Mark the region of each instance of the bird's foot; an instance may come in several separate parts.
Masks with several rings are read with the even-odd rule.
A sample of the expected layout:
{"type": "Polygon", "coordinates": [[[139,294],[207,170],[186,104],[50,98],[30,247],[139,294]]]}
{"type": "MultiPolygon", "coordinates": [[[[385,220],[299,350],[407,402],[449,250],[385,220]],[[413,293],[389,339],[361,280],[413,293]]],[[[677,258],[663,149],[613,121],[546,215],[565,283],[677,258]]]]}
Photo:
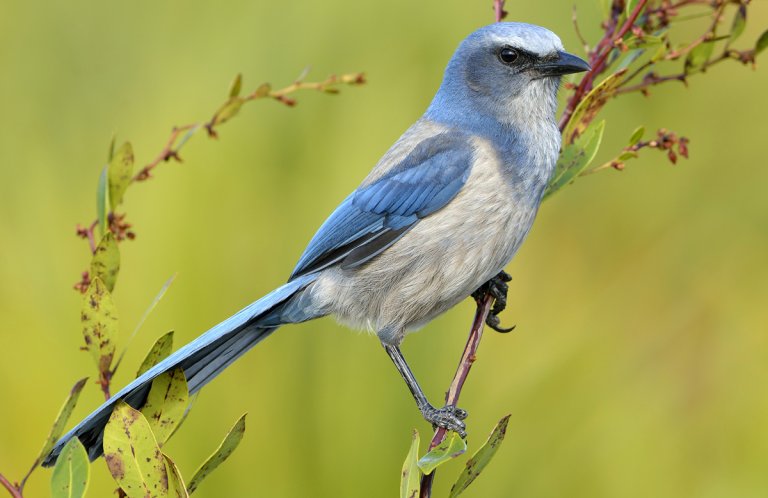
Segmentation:
{"type": "Polygon", "coordinates": [[[480,302],[487,293],[494,297],[494,304],[486,319],[486,323],[489,327],[498,332],[505,333],[512,331],[515,327],[514,325],[508,328],[502,327],[498,315],[506,308],[508,287],[507,282],[511,281],[512,277],[503,271],[484,284],[471,295],[476,301],[480,302]]]}
{"type": "Polygon", "coordinates": [[[462,438],[466,438],[466,426],[463,421],[468,415],[466,411],[453,405],[447,405],[439,409],[427,404],[421,410],[423,417],[432,424],[433,428],[440,427],[452,431],[457,432],[462,438]]]}

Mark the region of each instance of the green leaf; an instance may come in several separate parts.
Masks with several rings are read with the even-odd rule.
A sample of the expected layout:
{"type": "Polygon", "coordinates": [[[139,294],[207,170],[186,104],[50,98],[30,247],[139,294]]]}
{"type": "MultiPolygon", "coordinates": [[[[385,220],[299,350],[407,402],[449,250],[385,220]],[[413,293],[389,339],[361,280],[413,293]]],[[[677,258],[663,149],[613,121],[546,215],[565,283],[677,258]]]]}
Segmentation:
{"type": "Polygon", "coordinates": [[[80,498],[84,496],[88,486],[90,466],[90,463],[85,449],[77,437],[73,437],[67,443],[62,450],[58,458],[51,477],[51,492],[52,498],[80,498]]]}
{"type": "Polygon", "coordinates": [[[193,476],[187,489],[190,494],[194,492],[203,480],[232,454],[244,436],[246,413],[234,424],[218,448],[200,467],[193,476]]]}
{"type": "Polygon", "coordinates": [[[155,308],[162,299],[172,283],[175,281],[177,274],[173,274],[163,285],[147,309],[143,313],[141,318],[137,324],[129,340],[130,342],[133,338],[143,325],[147,318],[155,308]]]}
{"type": "Polygon", "coordinates": [[[767,48],[768,48],[768,30],[765,30],[758,39],[755,46],[754,52],[756,56],[767,48]]]}
{"type": "Polygon", "coordinates": [[[146,418],[160,446],[164,444],[172,434],[184,415],[188,402],[189,396],[187,382],[182,368],[180,367],[160,375],[153,380],[145,405],[141,408],[141,412],[146,418]]]}
{"type": "Polygon", "coordinates": [[[688,54],[685,63],[685,70],[687,74],[692,70],[697,70],[703,67],[710,58],[713,52],[714,46],[714,42],[704,42],[692,49],[688,54]]]}
{"type": "Polygon", "coordinates": [[[420,486],[421,474],[418,467],[418,453],[420,440],[418,431],[414,430],[412,436],[412,442],[402,468],[400,491],[400,498],[418,498],[420,493],[420,486]]]}
{"type": "Polygon", "coordinates": [[[158,338],[148,352],[137,372],[136,377],[138,377],[154,366],[162,360],[169,356],[172,350],[174,331],[170,331],[159,338],[158,338]]]}
{"type": "Polygon", "coordinates": [[[645,130],[644,126],[639,126],[639,127],[635,129],[630,138],[628,144],[628,146],[632,146],[638,143],[642,138],[644,136],[645,130]]]}
{"type": "Polygon", "coordinates": [[[488,464],[494,456],[504,439],[510,415],[507,415],[500,420],[495,427],[487,440],[483,445],[467,462],[465,468],[451,489],[449,498],[455,498],[460,494],[475,480],[488,464]]]}
{"type": "Polygon", "coordinates": [[[84,297],[81,312],[81,321],[83,328],[83,333],[86,345],[83,349],[88,350],[91,354],[100,372],[104,373],[108,372],[115,352],[115,342],[118,332],[118,321],[116,308],[110,294],[105,285],[99,277],[94,277],[84,297]]]}
{"type": "Polygon", "coordinates": [[[623,162],[638,157],[638,153],[634,151],[628,151],[621,153],[617,158],[618,162],[623,162]]]}
{"type": "Polygon", "coordinates": [[[430,474],[435,468],[444,463],[465,453],[467,448],[466,441],[460,437],[458,433],[454,432],[450,432],[448,437],[444,438],[442,442],[422,457],[418,462],[418,466],[424,474],[430,474]]]}
{"type": "Polygon", "coordinates": [[[194,405],[197,399],[200,392],[198,391],[190,397],[186,408],[180,420],[175,427],[169,437],[169,439],[180,429],[194,405]]]}
{"type": "Polygon", "coordinates": [[[230,86],[229,93],[229,97],[237,97],[240,95],[242,84],[242,74],[238,73],[233,81],[230,86]]]}
{"type": "Polygon", "coordinates": [[[664,59],[667,55],[669,48],[667,43],[662,43],[657,49],[655,53],[651,56],[650,61],[654,63],[658,62],[664,59]]]}
{"type": "Polygon", "coordinates": [[[576,137],[583,134],[597,114],[614,94],[618,87],[622,82],[622,78],[627,70],[620,70],[610,75],[589,92],[579,104],[574,111],[563,133],[563,144],[566,146],[573,143],[576,137]]]}
{"type": "Polygon", "coordinates": [[[623,57],[620,63],[617,67],[617,70],[624,70],[637,60],[645,52],[645,48],[635,48],[628,51],[623,57]]]}
{"type": "Polygon", "coordinates": [[[268,96],[271,91],[271,85],[268,83],[263,83],[255,90],[253,94],[255,98],[260,98],[268,96]]]}
{"type": "Polygon", "coordinates": [[[101,279],[106,286],[108,291],[112,292],[116,283],[120,266],[120,255],[118,246],[113,234],[108,231],[103,236],[92,257],[90,269],[90,274],[92,278],[97,277],[101,279]]]}
{"type": "Polygon", "coordinates": [[[238,114],[239,111],[244,102],[243,98],[237,97],[231,97],[219,110],[215,115],[214,124],[221,124],[227,121],[233,117],[238,114]]]}
{"type": "Polygon", "coordinates": [[[83,378],[75,383],[58,413],[48,436],[42,448],[33,468],[48,455],[53,447],[55,442],[59,440],[70,417],[77,403],[80,394],[88,378],[83,378]]]}
{"type": "Polygon", "coordinates": [[[554,177],[550,182],[544,195],[544,200],[575,179],[581,172],[585,170],[594,159],[600,146],[605,126],[604,120],[592,127],[584,134],[578,137],[574,143],[566,146],[561,153],[556,166],[554,177]]]}
{"type": "Polygon", "coordinates": [[[96,205],[99,233],[103,235],[106,230],[108,195],[108,165],[103,168],[98,180],[96,205]]]}
{"type": "Polygon", "coordinates": [[[730,34],[728,44],[729,45],[742,35],[746,26],[746,18],[747,14],[746,5],[740,5],[735,14],[733,20],[730,34]]]}
{"type": "Polygon", "coordinates": [[[182,477],[175,463],[167,455],[163,454],[166,465],[166,469],[168,477],[168,496],[171,498],[188,498],[189,495],[182,477]]]}
{"type": "Polygon", "coordinates": [[[115,365],[115,372],[121,363],[129,345],[143,325],[148,317],[160,301],[164,296],[170,286],[176,278],[176,274],[174,274],[166,281],[147,309],[145,310],[130,336],[126,342],[126,346],[122,351],[115,365]]]}
{"type": "Polygon", "coordinates": [[[103,440],[104,456],[111,475],[129,498],[151,498],[167,496],[168,486],[168,475],[164,458],[147,421],[142,414],[121,400],[117,403],[105,428],[103,440]]]}
{"type": "Polygon", "coordinates": [[[131,182],[133,173],[134,156],[131,144],[126,141],[117,151],[108,166],[109,197],[111,210],[114,211],[118,205],[122,202],[124,194],[131,182]]]}

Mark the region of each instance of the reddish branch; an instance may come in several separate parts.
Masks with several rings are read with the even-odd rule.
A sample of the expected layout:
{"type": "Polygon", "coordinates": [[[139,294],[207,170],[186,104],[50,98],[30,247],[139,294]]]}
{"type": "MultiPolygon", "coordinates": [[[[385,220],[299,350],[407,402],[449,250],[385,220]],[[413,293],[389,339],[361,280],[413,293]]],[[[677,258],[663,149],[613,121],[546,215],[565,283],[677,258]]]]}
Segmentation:
{"type": "Polygon", "coordinates": [[[0,483],[10,494],[14,498],[23,498],[22,492],[13,484],[9,481],[0,473],[0,483]]]}
{"type": "Polygon", "coordinates": [[[639,15],[645,7],[648,0],[640,0],[619,30],[613,34],[616,27],[614,17],[606,30],[606,34],[591,53],[589,59],[591,70],[584,76],[567,105],[559,123],[560,130],[563,131],[567,125],[576,107],[592,88],[596,77],[605,70],[607,61],[610,54],[623,38],[631,29],[639,15]]]}
{"type": "Polygon", "coordinates": [[[133,177],[134,182],[143,181],[151,177],[151,171],[161,163],[173,160],[181,162],[179,154],[180,150],[189,138],[201,127],[205,129],[211,138],[217,137],[216,127],[226,121],[220,118],[227,104],[234,99],[238,99],[241,105],[254,100],[268,98],[275,100],[289,106],[295,106],[297,101],[287,95],[300,90],[314,90],[326,93],[338,93],[338,85],[359,85],[365,83],[365,77],[363,73],[354,73],[338,76],[332,75],[322,81],[316,82],[309,82],[303,81],[303,76],[289,85],[279,90],[272,90],[268,83],[262,84],[256,90],[244,97],[231,96],[229,101],[220,107],[208,122],[200,122],[174,127],[164,147],[156,157],[133,177]]]}
{"type": "Polygon", "coordinates": [[[496,22],[500,22],[507,17],[508,13],[504,8],[505,4],[505,0],[493,0],[493,8],[496,22]]]}
{"type": "MultiPolygon", "coordinates": [[[[472,365],[475,360],[487,317],[494,299],[490,294],[486,294],[483,299],[477,301],[477,308],[470,332],[459,364],[445,398],[446,405],[457,405],[463,387],[472,365]]],[[[436,469],[430,474],[422,476],[421,485],[421,498],[430,498],[436,469]]],[[[429,450],[433,449],[443,441],[448,431],[443,428],[437,428],[430,444],[429,450]]]]}
{"type": "MultiPolygon", "coordinates": [[[[332,75],[322,81],[316,82],[303,81],[304,74],[288,86],[277,90],[272,90],[269,84],[262,84],[253,92],[243,97],[233,96],[215,112],[209,121],[192,123],[180,126],[174,126],[164,146],[151,162],[142,167],[132,178],[132,183],[142,182],[152,177],[152,171],[162,163],[172,161],[181,162],[180,150],[186,143],[200,128],[204,128],[212,139],[218,137],[217,127],[227,121],[220,116],[232,99],[239,99],[239,106],[254,100],[268,98],[279,102],[291,107],[296,105],[297,101],[288,95],[301,90],[313,90],[331,94],[338,93],[341,85],[359,85],[365,83],[364,73],[351,73],[338,76],[332,75]]],[[[117,241],[135,238],[135,233],[131,230],[131,225],[125,221],[125,214],[110,212],[108,216],[108,228],[114,235],[117,241]]],[[[99,221],[94,221],[87,227],[77,225],[76,235],[87,240],[91,254],[95,253],[97,245],[95,233],[99,221]]],[[[81,293],[85,293],[90,283],[90,276],[87,270],[81,274],[81,279],[73,287],[81,293]]]]}

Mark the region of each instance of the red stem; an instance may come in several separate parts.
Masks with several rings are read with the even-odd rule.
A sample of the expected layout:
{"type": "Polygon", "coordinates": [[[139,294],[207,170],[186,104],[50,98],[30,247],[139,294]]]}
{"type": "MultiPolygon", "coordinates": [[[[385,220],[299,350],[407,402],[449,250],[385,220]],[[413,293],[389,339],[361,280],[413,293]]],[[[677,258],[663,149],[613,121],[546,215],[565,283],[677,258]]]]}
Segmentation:
{"type": "MultiPolygon", "coordinates": [[[[463,387],[472,365],[476,359],[476,355],[482,335],[486,319],[490,311],[494,298],[490,294],[486,294],[482,301],[478,301],[474,320],[459,364],[445,398],[446,405],[457,405],[463,387]]],[[[428,475],[422,476],[420,498],[430,498],[436,469],[428,475]]],[[[448,432],[443,428],[437,428],[428,448],[431,450],[442,442],[448,432]]]]}
{"type": "Polygon", "coordinates": [[[96,246],[94,234],[94,231],[98,223],[98,220],[95,220],[90,226],[87,231],[88,239],[89,246],[91,251],[91,254],[95,254],[96,250],[96,246]]]}
{"type": "Polygon", "coordinates": [[[504,9],[505,0],[494,0],[493,5],[495,17],[495,22],[500,22],[506,17],[507,13],[504,9]]]}
{"type": "Polygon", "coordinates": [[[646,5],[648,0],[640,0],[618,32],[615,36],[603,38],[596,48],[590,60],[591,69],[582,80],[571,99],[570,99],[561,119],[559,125],[560,131],[564,130],[570,119],[577,105],[587,93],[591,90],[595,77],[605,70],[605,64],[616,43],[623,38],[632,27],[635,21],[646,5]]]}
{"type": "Polygon", "coordinates": [[[10,494],[13,498],[23,498],[23,496],[19,490],[9,481],[0,473],[0,485],[6,488],[6,489],[10,494]]]}

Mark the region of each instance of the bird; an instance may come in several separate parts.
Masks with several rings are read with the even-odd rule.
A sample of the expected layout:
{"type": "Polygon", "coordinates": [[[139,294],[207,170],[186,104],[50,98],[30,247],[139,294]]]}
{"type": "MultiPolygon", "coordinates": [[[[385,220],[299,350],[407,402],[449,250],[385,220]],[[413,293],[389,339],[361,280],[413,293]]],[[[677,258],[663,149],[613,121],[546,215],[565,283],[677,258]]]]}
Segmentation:
{"type": "Polygon", "coordinates": [[[287,283],[228,318],[178,350],[127,385],[61,438],[43,462],[50,467],[70,438],[79,437],[92,461],[101,455],[104,428],[119,399],[138,409],[145,403],[153,378],[176,368],[182,368],[191,394],[198,391],[238,358],[282,326],[332,315],[342,324],[374,332],[405,381],[425,421],[466,436],[465,411],[455,406],[436,407],[429,402],[399,349],[405,337],[463,300],[503,271],[528,234],[557,161],[562,140],[556,122],[558,88],[564,75],[590,70],[588,62],[565,51],[558,36],[544,27],[518,22],[498,22],[475,30],[461,42],[445,68],[443,81],[425,112],[385,153],[361,184],[339,204],[317,231],[299,259],[287,283]]]}

